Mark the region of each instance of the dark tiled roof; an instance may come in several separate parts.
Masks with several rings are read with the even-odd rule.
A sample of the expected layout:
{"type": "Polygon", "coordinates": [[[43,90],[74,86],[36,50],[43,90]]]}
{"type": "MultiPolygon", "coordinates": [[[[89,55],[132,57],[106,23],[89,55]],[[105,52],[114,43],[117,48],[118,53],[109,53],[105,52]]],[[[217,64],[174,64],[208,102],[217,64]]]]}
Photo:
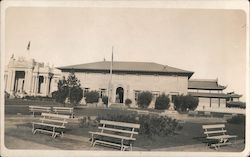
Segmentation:
{"type": "Polygon", "coordinates": [[[188,85],[188,89],[195,89],[210,90],[223,90],[227,87],[218,84],[217,80],[200,80],[196,79],[198,80],[189,80],[188,85]]]}
{"type": "MultiPolygon", "coordinates": [[[[141,73],[139,72],[145,73],[149,72],[151,73],[155,73],[168,74],[166,73],[182,74],[186,75],[190,78],[193,74],[193,72],[180,69],[165,65],[155,63],[151,62],[122,62],[116,61],[114,62],[113,63],[113,71],[116,72],[116,71],[121,72],[136,72],[141,73]]],[[[75,70],[79,70],[83,71],[85,70],[92,71],[90,70],[97,71],[108,71],[110,70],[111,62],[109,61],[100,61],[102,62],[97,62],[82,64],[67,66],[59,67],[57,68],[65,71],[66,70],[70,70],[74,69],[75,70]]]]}
{"type": "Polygon", "coordinates": [[[188,92],[189,95],[196,97],[200,97],[213,98],[229,98],[229,95],[228,95],[224,93],[208,93],[194,92],[188,92]]]}

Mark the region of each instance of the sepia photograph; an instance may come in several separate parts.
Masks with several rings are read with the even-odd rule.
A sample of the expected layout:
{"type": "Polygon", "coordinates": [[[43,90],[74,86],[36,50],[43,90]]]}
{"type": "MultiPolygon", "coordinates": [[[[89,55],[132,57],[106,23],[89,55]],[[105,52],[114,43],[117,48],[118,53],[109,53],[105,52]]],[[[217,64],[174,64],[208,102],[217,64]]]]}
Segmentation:
{"type": "Polygon", "coordinates": [[[193,156],[201,153],[206,156],[246,156],[249,152],[249,133],[246,116],[249,111],[249,36],[249,13],[247,1],[208,3],[179,3],[171,1],[87,1],[58,3],[26,1],[25,3],[4,1],[1,5],[1,126],[1,156],[136,156],[163,156],[174,155],[185,156],[187,152],[193,156]]]}

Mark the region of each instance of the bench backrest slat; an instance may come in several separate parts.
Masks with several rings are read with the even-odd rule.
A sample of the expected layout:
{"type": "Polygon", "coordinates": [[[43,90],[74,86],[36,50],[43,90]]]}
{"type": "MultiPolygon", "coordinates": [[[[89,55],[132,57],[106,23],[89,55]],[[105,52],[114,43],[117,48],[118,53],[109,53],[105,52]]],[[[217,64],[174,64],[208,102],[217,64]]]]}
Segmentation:
{"type": "Polygon", "coordinates": [[[225,128],[225,124],[215,124],[211,125],[202,125],[202,128],[205,129],[212,129],[221,128],[225,128]]]}
{"type": "Polygon", "coordinates": [[[51,107],[37,106],[29,106],[30,109],[51,109],[51,107]]]}
{"type": "Polygon", "coordinates": [[[106,130],[111,131],[124,133],[133,134],[138,134],[138,132],[133,131],[134,129],[134,127],[132,131],[128,130],[124,130],[112,128],[102,127],[104,126],[101,127],[99,127],[97,128],[102,130],[102,131],[106,130]]]}
{"type": "Polygon", "coordinates": [[[41,115],[45,117],[51,117],[55,118],[68,119],[71,117],[67,115],[62,115],[47,113],[42,113],[41,115]]]}
{"type": "Polygon", "coordinates": [[[136,129],[140,128],[140,124],[128,123],[123,122],[109,121],[105,120],[101,120],[100,123],[103,124],[117,126],[125,127],[132,128],[136,128],[136,129]]]}

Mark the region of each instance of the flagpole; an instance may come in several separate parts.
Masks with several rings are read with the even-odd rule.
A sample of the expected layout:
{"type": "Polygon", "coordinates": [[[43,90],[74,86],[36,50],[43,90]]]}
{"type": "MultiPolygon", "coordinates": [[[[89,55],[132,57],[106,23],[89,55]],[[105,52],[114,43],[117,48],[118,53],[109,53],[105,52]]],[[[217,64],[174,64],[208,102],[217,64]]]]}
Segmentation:
{"type": "Polygon", "coordinates": [[[113,45],[112,48],[112,54],[111,58],[110,73],[110,77],[108,87],[108,108],[110,106],[112,93],[110,92],[112,91],[111,88],[112,74],[113,66],[113,45]]]}

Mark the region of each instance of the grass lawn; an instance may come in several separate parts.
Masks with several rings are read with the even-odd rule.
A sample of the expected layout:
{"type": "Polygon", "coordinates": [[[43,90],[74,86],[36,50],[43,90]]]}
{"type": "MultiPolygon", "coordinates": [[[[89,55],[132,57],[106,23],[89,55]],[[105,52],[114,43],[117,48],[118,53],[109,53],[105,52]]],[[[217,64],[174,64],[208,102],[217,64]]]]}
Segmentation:
{"type": "MultiPolygon", "coordinates": [[[[16,148],[25,149],[31,149],[33,144],[23,144],[17,145],[11,138],[12,137],[24,141],[32,141],[33,143],[40,144],[39,149],[43,149],[43,145],[45,150],[47,145],[55,149],[76,150],[90,150],[89,141],[89,136],[88,131],[95,131],[98,127],[88,126],[84,126],[80,125],[80,121],[76,118],[70,121],[66,130],[64,138],[58,138],[54,139],[47,135],[41,134],[37,134],[33,135],[31,132],[31,123],[33,119],[29,114],[27,106],[31,105],[39,105],[41,104],[45,106],[58,106],[62,104],[50,102],[28,101],[22,101],[15,103],[17,100],[6,101],[5,110],[6,111],[5,118],[6,116],[5,125],[5,135],[10,138],[5,138],[5,143],[7,148],[18,149],[16,148]],[[21,115],[16,115],[17,113],[21,113],[21,115]],[[20,108],[15,106],[20,105],[20,108]]],[[[197,144],[202,144],[201,140],[203,136],[202,124],[207,123],[209,119],[202,122],[189,121],[183,124],[183,128],[175,134],[163,137],[155,136],[150,138],[146,136],[139,134],[135,143],[134,142],[134,146],[143,150],[150,150],[162,148],[181,146],[197,144]]],[[[132,111],[134,115],[138,112],[133,111],[114,109],[88,108],[79,108],[75,110],[76,117],[83,116],[94,116],[110,114],[131,114],[132,111]]],[[[245,126],[242,124],[225,124],[229,134],[238,135],[237,139],[244,139],[245,131],[245,126]]]]}

